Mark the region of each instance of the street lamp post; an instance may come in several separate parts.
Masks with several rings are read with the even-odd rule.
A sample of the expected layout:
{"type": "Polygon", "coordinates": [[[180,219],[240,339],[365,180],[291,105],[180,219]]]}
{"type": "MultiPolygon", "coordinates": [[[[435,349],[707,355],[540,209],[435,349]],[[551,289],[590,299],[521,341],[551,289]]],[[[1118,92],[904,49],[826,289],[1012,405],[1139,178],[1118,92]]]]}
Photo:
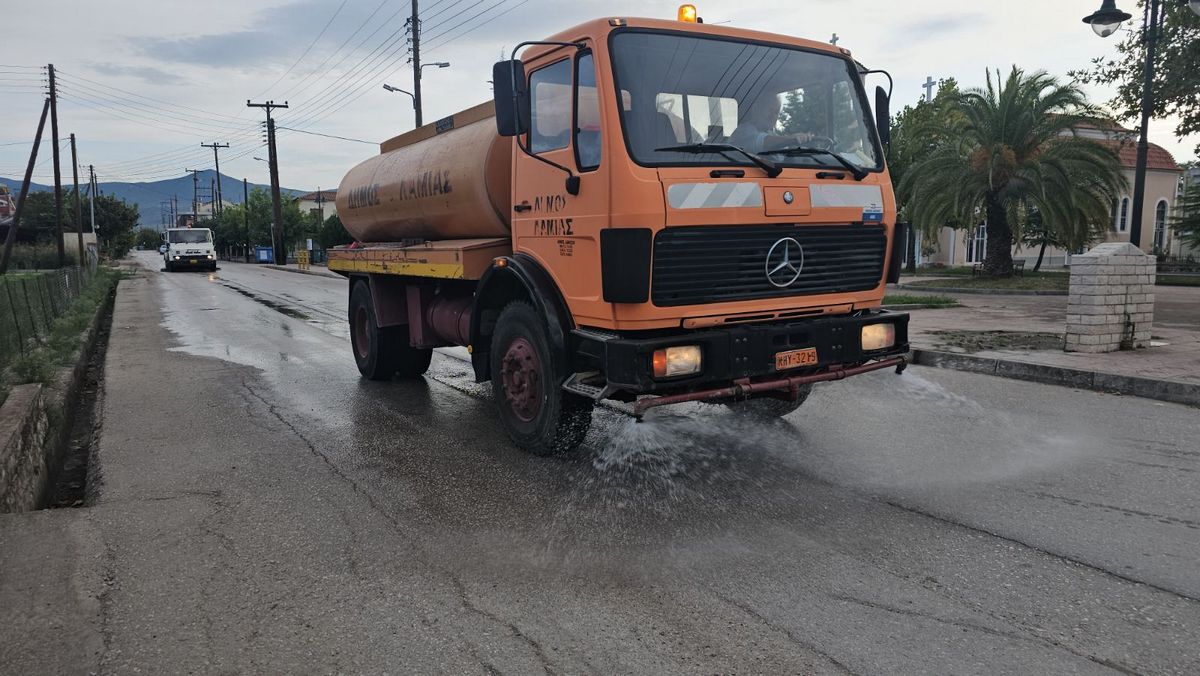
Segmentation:
{"type": "MultiPolygon", "coordinates": [[[[383,88],[389,92],[407,94],[412,100],[415,117],[415,126],[420,127],[423,123],[423,114],[419,83],[414,88],[418,93],[410,92],[387,84],[383,84],[383,88]]],[[[431,62],[420,65],[416,72],[418,80],[421,78],[425,67],[448,68],[451,64],[448,62],[431,62]]]]}
{"type": "MultiPolygon", "coordinates": [[[[1145,48],[1144,78],[1141,105],[1141,117],[1135,174],[1132,213],[1133,221],[1130,231],[1130,241],[1141,249],[1142,218],[1145,194],[1145,180],[1148,152],[1148,125],[1153,109],[1153,84],[1156,48],[1165,16],[1161,6],[1163,1],[1189,6],[1192,11],[1200,17],[1200,0],[1146,0],[1147,4],[1143,18],[1142,37],[1145,48]]],[[[1102,8],[1083,18],[1083,22],[1088,23],[1098,36],[1106,38],[1115,33],[1125,21],[1131,19],[1132,15],[1117,8],[1114,0],[1102,0],[1102,8]]]]}

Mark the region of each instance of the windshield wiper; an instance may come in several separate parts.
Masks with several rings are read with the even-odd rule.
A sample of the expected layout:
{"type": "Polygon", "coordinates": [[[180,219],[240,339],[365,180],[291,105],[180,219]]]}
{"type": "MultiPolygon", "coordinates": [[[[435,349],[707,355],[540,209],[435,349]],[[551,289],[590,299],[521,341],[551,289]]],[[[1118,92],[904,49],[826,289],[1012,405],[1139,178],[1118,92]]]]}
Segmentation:
{"type": "Polygon", "coordinates": [[[780,154],[786,156],[798,156],[825,155],[831,157],[852,173],[855,180],[860,181],[867,176],[868,172],[862,168],[850,162],[840,155],[832,151],[820,148],[806,147],[797,146],[766,151],[762,154],[780,154]]]}
{"type": "Polygon", "coordinates": [[[782,168],[773,162],[756,154],[734,145],[719,143],[694,143],[681,145],[656,148],[656,152],[670,151],[700,154],[718,152],[737,152],[748,158],[757,166],[764,170],[769,178],[775,178],[782,172],[782,168]]]}

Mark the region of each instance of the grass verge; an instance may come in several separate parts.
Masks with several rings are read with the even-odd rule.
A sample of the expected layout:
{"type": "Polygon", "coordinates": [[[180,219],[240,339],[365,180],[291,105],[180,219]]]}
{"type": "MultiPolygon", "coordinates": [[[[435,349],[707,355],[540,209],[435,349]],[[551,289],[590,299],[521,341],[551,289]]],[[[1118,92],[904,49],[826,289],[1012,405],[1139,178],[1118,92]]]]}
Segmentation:
{"type": "Polygon", "coordinates": [[[1067,291],[1069,284],[1069,275],[1065,273],[1028,273],[1024,275],[1002,278],[961,276],[941,279],[932,279],[907,282],[906,285],[916,288],[930,288],[994,290],[1024,290],[1067,291]]]}
{"type": "Polygon", "coordinates": [[[114,268],[100,267],[91,283],[73,303],[70,308],[56,319],[46,340],[37,343],[25,354],[15,359],[5,373],[0,373],[0,404],[4,401],[10,388],[14,386],[29,383],[50,383],[59,367],[72,365],[80,346],[82,335],[87,329],[97,310],[104,302],[117,282],[123,275],[114,268]]]}
{"type": "Polygon", "coordinates": [[[1200,287],[1200,275],[1176,275],[1159,275],[1156,279],[1156,284],[1162,286],[1177,286],[1200,287]]]}
{"type": "Polygon", "coordinates": [[[941,295],[905,294],[887,294],[883,300],[883,305],[889,306],[902,305],[919,305],[931,307],[956,307],[960,303],[954,298],[949,296],[941,295]]]}

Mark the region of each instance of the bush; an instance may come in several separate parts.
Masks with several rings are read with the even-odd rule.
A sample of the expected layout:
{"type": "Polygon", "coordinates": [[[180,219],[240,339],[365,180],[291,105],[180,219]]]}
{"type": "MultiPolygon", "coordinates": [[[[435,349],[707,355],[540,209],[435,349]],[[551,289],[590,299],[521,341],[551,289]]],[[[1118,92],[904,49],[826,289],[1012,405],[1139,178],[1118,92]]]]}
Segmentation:
{"type": "Polygon", "coordinates": [[[58,259],[58,254],[56,246],[52,244],[36,244],[14,246],[9,266],[9,270],[54,269],[59,268],[58,259]]]}

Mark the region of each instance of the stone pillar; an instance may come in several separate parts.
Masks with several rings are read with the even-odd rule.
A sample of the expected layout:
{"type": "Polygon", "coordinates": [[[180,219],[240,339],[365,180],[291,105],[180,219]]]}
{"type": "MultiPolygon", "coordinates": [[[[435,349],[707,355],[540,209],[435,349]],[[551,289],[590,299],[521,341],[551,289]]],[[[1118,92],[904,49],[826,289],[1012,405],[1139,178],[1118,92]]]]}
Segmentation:
{"type": "Polygon", "coordinates": [[[1069,297],[1066,321],[1066,351],[1096,353],[1147,347],[1150,340],[1153,311],[1156,260],[1128,242],[1102,243],[1086,253],[1071,258],[1069,297]]]}

